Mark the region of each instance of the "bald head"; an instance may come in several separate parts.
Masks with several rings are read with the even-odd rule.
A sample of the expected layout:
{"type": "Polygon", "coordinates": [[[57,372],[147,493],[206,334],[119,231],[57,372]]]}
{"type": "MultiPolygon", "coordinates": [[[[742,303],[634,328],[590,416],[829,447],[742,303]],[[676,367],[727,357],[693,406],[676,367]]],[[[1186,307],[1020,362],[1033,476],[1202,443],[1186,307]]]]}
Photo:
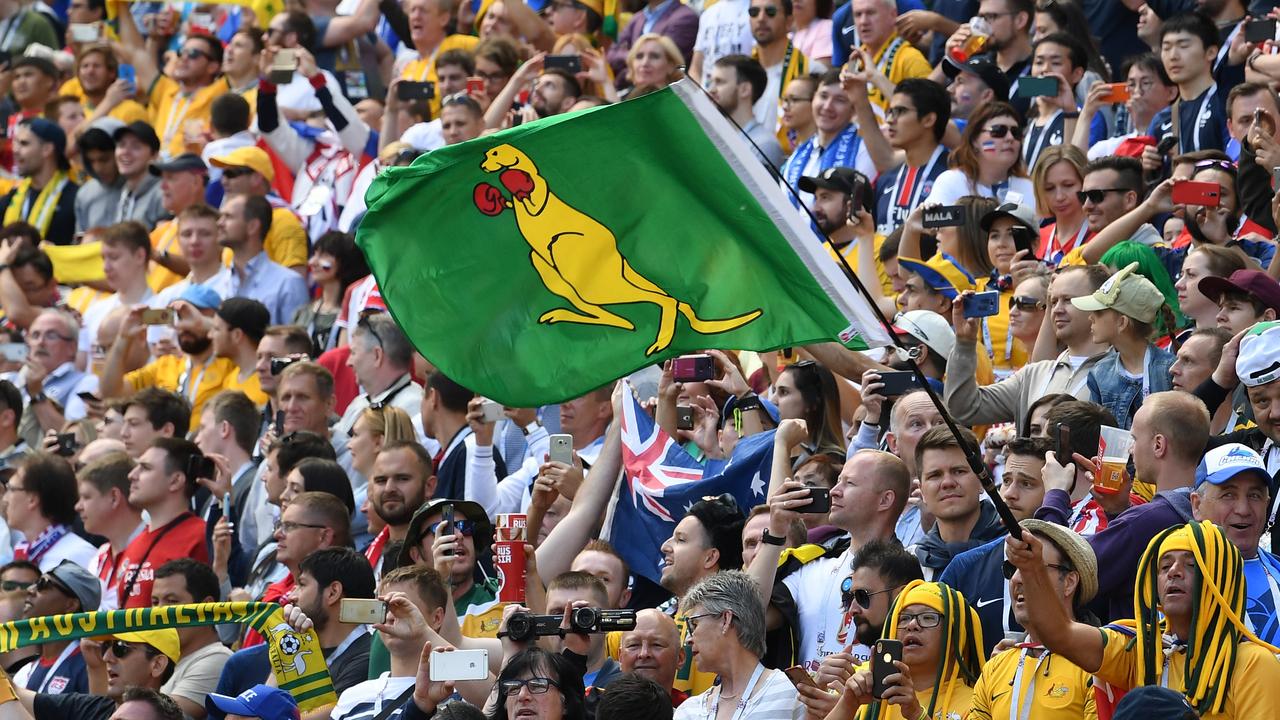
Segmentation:
{"type": "Polygon", "coordinates": [[[679,633],[675,622],[663,612],[655,609],[647,609],[637,612],[635,629],[623,635],[620,642],[619,661],[623,672],[633,672],[656,682],[669,691],[673,686],[676,674],[684,659],[684,652],[679,640],[679,633]]]}
{"type": "Polygon", "coordinates": [[[96,460],[112,453],[126,453],[126,447],[120,439],[100,438],[90,442],[81,450],[78,460],[83,465],[90,465],[96,460]]]}

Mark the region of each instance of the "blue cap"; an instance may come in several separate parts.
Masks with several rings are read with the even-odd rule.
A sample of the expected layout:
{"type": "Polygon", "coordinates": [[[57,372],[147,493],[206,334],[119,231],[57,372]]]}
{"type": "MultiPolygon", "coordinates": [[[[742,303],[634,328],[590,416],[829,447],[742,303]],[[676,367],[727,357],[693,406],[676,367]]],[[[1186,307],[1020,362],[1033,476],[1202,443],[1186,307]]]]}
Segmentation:
{"type": "Polygon", "coordinates": [[[187,287],[177,299],[191,304],[201,310],[216,310],[221,306],[222,300],[218,293],[207,286],[193,283],[187,287]]]}
{"type": "Polygon", "coordinates": [[[1161,686],[1143,686],[1129,690],[1117,705],[1112,716],[1114,720],[1136,720],[1148,718],[1162,718],[1170,720],[1180,720],[1198,717],[1183,694],[1161,686]]]}
{"type": "Polygon", "coordinates": [[[1255,472],[1265,484],[1269,485],[1271,478],[1261,457],[1258,453],[1244,445],[1237,443],[1229,443],[1212,449],[1206,452],[1196,471],[1195,486],[1199,487],[1205,482],[1220,485],[1245,472],[1255,472]]]}
{"type": "Polygon", "coordinates": [[[214,706],[225,713],[230,713],[263,720],[296,720],[300,717],[297,704],[293,697],[286,691],[260,683],[235,697],[211,693],[207,696],[214,706]]]}

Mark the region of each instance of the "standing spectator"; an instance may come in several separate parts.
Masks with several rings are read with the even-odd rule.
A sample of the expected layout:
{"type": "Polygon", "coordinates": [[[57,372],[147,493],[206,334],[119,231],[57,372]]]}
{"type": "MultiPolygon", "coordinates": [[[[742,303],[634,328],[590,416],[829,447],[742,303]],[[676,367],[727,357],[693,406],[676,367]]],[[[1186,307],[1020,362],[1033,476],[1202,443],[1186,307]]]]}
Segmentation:
{"type": "MultiPolygon", "coordinates": [[[[215,625],[178,628],[181,656],[172,675],[161,688],[162,692],[173,698],[187,716],[195,720],[202,720],[206,715],[205,696],[215,688],[222,667],[231,654],[230,650],[220,642],[215,625]]],[[[156,569],[152,604],[159,606],[217,602],[221,599],[218,580],[207,564],[188,558],[179,558],[168,561],[156,569]]]]}
{"type": "Polygon", "coordinates": [[[116,163],[124,182],[113,222],[137,220],[150,229],[166,216],[158,173],[152,165],[159,153],[160,142],[153,128],[147,122],[139,120],[118,129],[114,133],[116,163]]]}
{"type": "Polygon", "coordinates": [[[176,230],[177,246],[182,262],[191,270],[186,276],[157,293],[157,301],[167,306],[187,293],[190,288],[197,286],[211,290],[220,298],[229,293],[231,271],[222,263],[222,252],[217,240],[218,211],[201,202],[184,208],[170,224],[170,229],[176,230]]]}
{"type": "Polygon", "coordinates": [[[256,350],[270,322],[269,311],[261,302],[247,298],[233,297],[223,301],[213,315],[209,336],[212,344],[212,351],[215,358],[230,360],[234,366],[223,389],[243,391],[255,404],[265,403],[268,397],[260,390],[256,368],[256,350]]]}
{"type": "Polygon", "coordinates": [[[755,100],[753,111],[756,121],[765,128],[776,131],[778,127],[778,111],[781,97],[789,83],[796,78],[809,74],[809,60],[790,40],[788,32],[792,15],[792,0],[750,0],[748,14],[751,19],[751,31],[755,42],[750,55],[764,68],[767,82],[762,94],[755,100]]]}
{"type": "MultiPolygon", "coordinates": [[[[447,34],[454,17],[454,4],[446,0],[408,0],[403,7],[409,20],[410,36],[403,39],[415,50],[416,57],[405,65],[400,73],[400,79],[421,82],[438,83],[435,60],[439,54],[456,49],[473,51],[480,40],[473,36],[461,34],[447,34]]],[[[433,115],[438,113],[442,98],[438,95],[430,101],[430,108],[433,115]]]]}
{"type": "Polygon", "coordinates": [[[411,378],[414,350],[403,330],[386,312],[360,316],[352,335],[350,356],[347,364],[353,369],[364,392],[349,404],[334,431],[340,433],[348,433],[364,410],[370,407],[394,406],[403,410],[419,423],[423,402],[424,389],[411,378]]]}
{"type": "Polygon", "coordinates": [[[755,103],[763,98],[767,85],[767,75],[757,60],[741,55],[728,55],[717,60],[712,67],[709,91],[720,110],[738,126],[751,142],[759,157],[768,165],[778,166],[786,157],[775,136],[774,128],[763,124],[758,120],[754,109],[755,103]]]}
{"type": "Polygon", "coordinates": [[[337,231],[330,231],[318,239],[313,246],[308,265],[311,282],[321,288],[315,300],[299,310],[294,317],[294,324],[305,327],[312,340],[313,354],[317,356],[338,346],[340,327],[337,320],[340,313],[342,300],[349,288],[356,282],[370,273],[362,252],[357,248],[351,235],[337,231]]]}
{"type": "MultiPolygon", "coordinates": [[[[434,466],[423,448],[414,441],[386,442],[375,459],[368,489],[368,504],[385,525],[364,553],[373,567],[380,572],[385,560],[384,554],[388,544],[398,541],[402,543],[401,555],[415,563],[424,562],[430,558],[414,557],[415,552],[422,553],[408,536],[417,513],[424,502],[435,494],[434,466]]],[[[465,584],[456,589],[464,594],[467,588],[465,584]]]]}
{"type": "Polygon", "coordinates": [[[1032,77],[1056,79],[1059,92],[1055,97],[1039,96],[1033,99],[1032,117],[1027,124],[1025,141],[1022,150],[1025,168],[1034,168],[1042,151],[1048,147],[1069,143],[1074,134],[1080,113],[1074,89],[1088,68],[1086,49],[1073,36],[1060,32],[1056,32],[1039,38],[1033,46],[1032,77]]]}
{"type": "Polygon", "coordinates": [[[663,0],[647,0],[646,5],[633,14],[631,19],[619,34],[618,39],[607,49],[607,57],[620,89],[630,84],[639,84],[630,73],[628,58],[633,48],[638,47],[642,36],[652,34],[664,36],[672,41],[683,59],[692,57],[699,24],[699,16],[693,9],[680,2],[668,3],[663,0]]]}
{"type": "Polygon", "coordinates": [[[139,510],[129,503],[129,475],[135,465],[125,452],[110,452],[87,465],[78,475],[78,500],[76,508],[86,532],[107,538],[87,568],[98,578],[101,588],[101,610],[117,610],[119,598],[120,566],[123,552],[134,537],[145,530],[139,510]]]}
{"type": "Polygon", "coordinates": [[[162,437],[156,439],[138,459],[138,463],[130,475],[130,503],[148,513],[148,528],[131,541],[125,550],[121,562],[122,582],[120,607],[150,607],[156,569],[172,559],[191,558],[203,563],[209,560],[204,521],[192,514],[189,508],[197,486],[196,478],[188,478],[186,470],[192,457],[201,456],[197,445],[183,439],[162,437]]]}
{"type": "MultiPolygon", "coordinates": [[[[224,198],[223,208],[232,195],[240,194],[265,198],[271,206],[271,222],[264,227],[264,248],[270,260],[304,274],[309,245],[306,232],[286,200],[276,195],[271,187],[275,179],[275,168],[266,152],[261,148],[252,146],[235,149],[225,155],[210,158],[210,165],[222,169],[222,184],[227,194],[224,198]]],[[[293,318],[291,313],[286,318],[293,318]]]]}
{"type": "Polygon", "coordinates": [[[749,4],[748,0],[723,0],[706,9],[699,17],[699,24],[687,75],[706,88],[711,82],[711,70],[721,58],[731,55],[749,55],[753,42],[750,20],[747,12],[749,4]]]}
{"type": "MultiPolygon", "coordinates": [[[[1226,95],[1220,91],[1213,74],[1214,62],[1222,45],[1214,22],[1200,12],[1179,14],[1167,19],[1161,30],[1161,61],[1171,80],[1178,87],[1177,120],[1172,117],[1173,106],[1156,114],[1147,132],[1158,142],[1167,136],[1178,137],[1178,154],[1202,150],[1225,150],[1229,139],[1225,103],[1226,95]]],[[[1148,169],[1161,161],[1153,145],[1144,150],[1143,161],[1148,169]]]]}
{"type": "Polygon", "coordinates": [[[993,506],[980,500],[981,488],[967,458],[967,452],[978,452],[978,444],[973,434],[962,426],[959,441],[946,427],[935,427],[925,433],[916,446],[916,462],[919,469],[923,510],[936,519],[934,527],[914,549],[926,576],[938,578],[957,554],[984,544],[1004,534],[1005,530],[993,506]],[[964,441],[968,448],[961,446],[964,441]]]}
{"type": "MultiPolygon", "coordinates": [[[[981,0],[976,16],[984,20],[991,29],[982,55],[991,59],[1006,78],[1008,94],[997,99],[1012,103],[1017,110],[1025,115],[1029,106],[1029,99],[1018,97],[1017,86],[1019,78],[1028,73],[1031,59],[1031,33],[1033,28],[1035,3],[1030,0],[981,0]]],[[[973,34],[967,22],[957,28],[946,42],[946,53],[934,74],[934,79],[941,79],[937,74],[939,69],[948,77],[954,77],[963,60],[957,61],[957,57],[963,57],[962,46],[973,34]]]]}
{"type": "MultiPolygon", "coordinates": [[[[223,391],[205,405],[200,415],[195,441],[203,454],[213,459],[218,467],[216,482],[203,484],[210,489],[217,501],[221,502],[226,493],[230,492],[232,513],[228,520],[234,528],[239,528],[257,468],[252,457],[260,423],[258,408],[248,396],[238,391],[223,391]]],[[[228,570],[233,586],[243,586],[252,558],[245,557],[246,549],[240,540],[241,535],[237,533],[233,535],[231,555],[228,559],[228,570]]]]}
{"type": "Polygon", "coordinates": [[[66,137],[61,128],[51,121],[38,117],[20,121],[13,135],[13,153],[17,171],[22,179],[0,202],[4,226],[21,220],[32,224],[46,241],[58,245],[72,244],[76,225],[74,199],[79,186],[68,177],[70,166],[65,154],[66,137]]]}
{"type": "Polygon", "coordinates": [[[231,288],[234,297],[249,297],[263,303],[271,311],[271,324],[280,324],[292,319],[296,310],[306,302],[306,284],[301,276],[270,259],[264,249],[264,241],[273,221],[271,204],[263,197],[258,195],[229,194],[224,200],[218,225],[220,245],[231,249],[233,254],[231,288]]]}
{"type": "Polygon", "coordinates": [[[23,534],[24,540],[14,546],[14,559],[30,561],[46,572],[68,559],[83,567],[88,567],[96,553],[96,549],[73,532],[71,525],[75,520],[76,481],[71,466],[63,458],[37,451],[23,459],[7,485],[4,496],[6,520],[10,528],[23,534]]]}
{"type": "Polygon", "coordinates": [[[655,683],[667,693],[673,707],[678,707],[689,695],[673,688],[677,671],[684,662],[686,651],[680,640],[679,630],[672,619],[658,610],[650,608],[638,611],[634,629],[623,634],[619,642],[619,664],[622,671],[646,678],[655,683]]]}

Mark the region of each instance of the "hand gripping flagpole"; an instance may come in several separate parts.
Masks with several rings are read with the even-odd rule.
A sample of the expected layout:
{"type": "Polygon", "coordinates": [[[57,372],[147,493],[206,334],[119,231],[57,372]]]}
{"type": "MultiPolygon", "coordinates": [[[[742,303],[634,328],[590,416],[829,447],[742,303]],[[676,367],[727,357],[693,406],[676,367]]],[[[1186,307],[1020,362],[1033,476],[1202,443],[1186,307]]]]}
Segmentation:
{"type": "MultiPolygon", "coordinates": [[[[740,132],[742,136],[756,151],[771,173],[787,190],[797,206],[808,216],[814,229],[837,260],[846,278],[857,292],[861,294],[871,307],[896,348],[903,350],[898,357],[904,357],[912,371],[919,378],[925,377],[915,360],[906,350],[892,325],[849,264],[846,257],[836,249],[827,233],[821,229],[811,209],[802,201],[798,192],[785,178],[778,167],[773,164],[751,138],[732,117],[725,115],[726,119],[740,132]]],[[[968,463],[996,510],[1008,533],[1016,538],[1021,536],[1021,528],[1008,505],[999,494],[997,487],[980,454],[980,448],[970,446],[961,435],[957,424],[929,383],[924,381],[922,387],[941,416],[948,429],[964,452],[968,463]]],[[[687,67],[681,67],[686,77],[715,104],[715,98],[708,93],[696,79],[688,76],[687,67]]]]}

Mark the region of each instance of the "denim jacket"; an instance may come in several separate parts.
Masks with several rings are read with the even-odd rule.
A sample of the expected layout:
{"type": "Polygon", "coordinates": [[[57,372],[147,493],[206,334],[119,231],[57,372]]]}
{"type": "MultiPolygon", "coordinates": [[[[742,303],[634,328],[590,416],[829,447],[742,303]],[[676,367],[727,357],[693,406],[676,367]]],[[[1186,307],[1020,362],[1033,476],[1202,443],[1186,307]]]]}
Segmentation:
{"type": "MultiPolygon", "coordinates": [[[[1100,360],[1089,373],[1087,383],[1091,400],[1108,408],[1115,416],[1118,427],[1128,429],[1132,424],[1133,418],[1142,402],[1142,379],[1129,379],[1123,372],[1119,352],[1113,349],[1100,360]]],[[[1150,355],[1146,372],[1150,393],[1167,391],[1172,389],[1170,372],[1175,356],[1167,350],[1154,346],[1149,346],[1150,355]]]]}

